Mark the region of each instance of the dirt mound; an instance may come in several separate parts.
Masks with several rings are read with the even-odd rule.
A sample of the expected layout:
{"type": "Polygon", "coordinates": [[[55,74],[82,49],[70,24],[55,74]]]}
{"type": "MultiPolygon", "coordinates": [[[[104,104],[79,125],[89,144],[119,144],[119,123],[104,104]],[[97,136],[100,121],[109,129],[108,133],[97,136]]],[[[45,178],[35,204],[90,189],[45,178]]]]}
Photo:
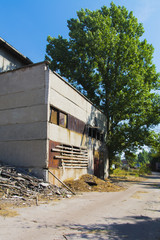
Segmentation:
{"type": "Polygon", "coordinates": [[[109,179],[108,180],[104,180],[100,179],[95,176],[88,174],[84,174],[86,175],[82,175],[78,180],[66,180],[65,183],[68,186],[74,191],[77,192],[88,192],[92,191],[103,192],[114,192],[124,190],[124,188],[115,184],[111,183],[109,179]]]}

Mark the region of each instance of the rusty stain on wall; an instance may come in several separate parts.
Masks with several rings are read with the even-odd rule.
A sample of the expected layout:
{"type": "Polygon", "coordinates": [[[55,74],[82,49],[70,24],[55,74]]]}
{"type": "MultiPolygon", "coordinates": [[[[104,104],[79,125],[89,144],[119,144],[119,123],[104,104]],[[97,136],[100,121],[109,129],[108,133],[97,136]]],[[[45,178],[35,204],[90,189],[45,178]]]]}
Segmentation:
{"type": "Polygon", "coordinates": [[[54,156],[56,155],[60,155],[60,153],[56,152],[58,153],[53,152],[52,149],[53,148],[54,148],[61,143],[55,142],[50,140],[49,143],[49,156],[48,167],[51,168],[49,167],[55,168],[59,168],[57,167],[61,166],[61,160],[59,159],[55,159],[54,156]]]}

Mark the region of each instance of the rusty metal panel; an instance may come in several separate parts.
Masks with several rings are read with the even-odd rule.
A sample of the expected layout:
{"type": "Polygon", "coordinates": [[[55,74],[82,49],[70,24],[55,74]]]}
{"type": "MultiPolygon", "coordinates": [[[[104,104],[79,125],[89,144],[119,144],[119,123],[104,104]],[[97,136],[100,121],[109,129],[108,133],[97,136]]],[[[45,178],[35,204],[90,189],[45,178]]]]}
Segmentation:
{"type": "Polygon", "coordinates": [[[59,142],[55,142],[50,140],[49,143],[49,156],[48,167],[58,168],[61,164],[61,160],[59,159],[55,159],[55,157],[54,159],[55,155],[60,155],[60,153],[56,152],[52,152],[52,151],[51,149],[56,147],[56,146],[60,144],[59,142]]]}
{"type": "Polygon", "coordinates": [[[100,178],[104,178],[104,155],[103,151],[94,151],[94,175],[100,178]]]}
{"type": "Polygon", "coordinates": [[[95,157],[94,158],[94,175],[98,177],[100,177],[99,164],[99,159],[95,157]]]}
{"type": "Polygon", "coordinates": [[[86,133],[85,132],[85,123],[82,121],[69,114],[68,115],[68,129],[79,133],[82,134],[86,133]]]}
{"type": "Polygon", "coordinates": [[[54,158],[55,159],[61,160],[62,167],[65,168],[77,168],[75,169],[82,168],[87,168],[88,166],[88,151],[86,147],[79,147],[71,145],[61,144],[57,145],[56,146],[56,147],[51,149],[51,151],[55,153],[54,158]],[[59,155],[56,154],[59,153],[59,155]]]}

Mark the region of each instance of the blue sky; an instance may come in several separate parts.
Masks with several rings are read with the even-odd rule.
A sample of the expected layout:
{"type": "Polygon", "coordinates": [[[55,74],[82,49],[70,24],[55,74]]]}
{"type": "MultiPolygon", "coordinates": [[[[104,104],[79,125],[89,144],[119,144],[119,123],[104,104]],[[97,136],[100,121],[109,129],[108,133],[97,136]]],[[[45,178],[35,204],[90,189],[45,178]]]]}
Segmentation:
{"type": "MultiPolygon", "coordinates": [[[[44,60],[47,41],[47,36],[57,37],[59,34],[66,38],[68,37],[67,19],[76,18],[76,11],[87,8],[91,10],[100,9],[104,5],[109,6],[112,1],[108,0],[38,0],[0,0],[0,36],[22,53],[36,63],[44,60]]],[[[145,32],[143,36],[147,39],[148,43],[152,44],[155,49],[153,62],[156,66],[157,71],[160,72],[160,33],[159,29],[160,21],[160,0],[112,0],[117,5],[125,6],[129,11],[133,11],[139,22],[143,23],[145,32]]],[[[155,129],[159,132],[160,128],[155,129]]]]}
{"type": "MultiPolygon", "coordinates": [[[[28,57],[34,62],[39,62],[44,60],[46,46],[47,42],[46,40],[48,35],[56,37],[60,34],[67,39],[68,36],[67,20],[73,17],[76,18],[76,12],[82,8],[87,8],[91,10],[95,10],[100,8],[104,5],[109,7],[111,2],[110,0],[40,0],[0,0],[0,8],[1,12],[0,17],[0,36],[13,46],[23,54],[28,57]]],[[[160,0],[112,0],[117,5],[124,5],[129,11],[133,11],[134,14],[143,25],[145,30],[144,38],[155,47],[153,63],[155,63],[157,71],[160,72],[160,33],[159,29],[160,19],[160,0]]]]}

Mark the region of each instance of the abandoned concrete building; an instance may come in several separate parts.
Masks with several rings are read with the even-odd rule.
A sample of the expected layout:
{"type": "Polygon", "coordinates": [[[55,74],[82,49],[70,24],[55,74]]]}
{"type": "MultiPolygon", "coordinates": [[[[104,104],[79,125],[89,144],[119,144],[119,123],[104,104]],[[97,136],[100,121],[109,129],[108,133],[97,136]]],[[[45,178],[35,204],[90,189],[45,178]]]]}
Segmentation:
{"type": "Polygon", "coordinates": [[[77,178],[83,174],[89,173],[94,174],[99,177],[108,177],[108,172],[109,164],[107,159],[106,148],[104,141],[106,126],[105,116],[100,110],[96,109],[90,101],[60,76],[57,73],[50,70],[47,62],[42,62],[33,64],[31,60],[25,57],[9,44],[0,37],[0,162],[11,165],[27,169],[36,176],[56,184],[58,183],[51,173],[55,174],[62,181],[68,178],[77,178]]]}

